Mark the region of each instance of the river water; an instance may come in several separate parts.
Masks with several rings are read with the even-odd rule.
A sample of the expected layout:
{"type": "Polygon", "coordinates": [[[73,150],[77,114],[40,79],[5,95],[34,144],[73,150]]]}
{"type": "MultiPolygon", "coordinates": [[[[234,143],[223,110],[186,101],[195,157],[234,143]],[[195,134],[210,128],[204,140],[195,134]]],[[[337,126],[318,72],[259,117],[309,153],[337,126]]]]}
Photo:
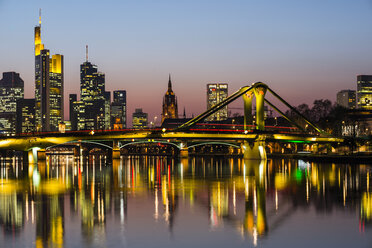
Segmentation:
{"type": "Polygon", "coordinates": [[[372,247],[372,193],[371,184],[372,166],[359,164],[345,164],[311,163],[300,160],[272,159],[265,162],[248,160],[236,157],[191,157],[187,159],[174,159],[167,157],[145,156],[123,157],[119,160],[106,161],[104,157],[91,157],[86,161],[66,155],[48,156],[47,161],[28,166],[21,163],[20,158],[0,159],[0,247],[217,247],[372,247]]]}

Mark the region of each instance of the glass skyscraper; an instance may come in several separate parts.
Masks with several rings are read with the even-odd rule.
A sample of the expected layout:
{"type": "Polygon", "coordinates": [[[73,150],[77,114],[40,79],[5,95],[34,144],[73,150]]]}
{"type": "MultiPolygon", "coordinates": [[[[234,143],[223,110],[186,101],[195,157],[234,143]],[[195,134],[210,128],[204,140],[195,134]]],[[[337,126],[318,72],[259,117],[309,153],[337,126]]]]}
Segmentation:
{"type": "Polygon", "coordinates": [[[17,106],[16,111],[17,115],[16,120],[16,131],[18,134],[23,133],[27,133],[34,132],[35,130],[35,99],[26,99],[22,98],[17,100],[17,106]]]}
{"type": "Polygon", "coordinates": [[[16,112],[17,100],[24,98],[24,81],[20,78],[19,73],[13,72],[4,72],[3,77],[0,81],[0,134],[5,135],[15,135],[16,131],[16,112]]]}
{"type": "MultiPolygon", "coordinates": [[[[212,84],[207,84],[207,110],[218,104],[226,99],[228,95],[228,84],[224,83],[216,83],[212,84]]],[[[206,119],[208,121],[217,121],[226,120],[228,116],[228,108],[229,107],[225,106],[206,119]]]]}
{"type": "MultiPolygon", "coordinates": [[[[80,110],[78,111],[84,112],[85,125],[84,129],[88,130],[101,129],[110,129],[110,92],[105,92],[105,74],[99,72],[96,65],[90,63],[87,59],[80,67],[80,100],[84,105],[84,111],[80,110]]],[[[79,103],[80,108],[83,107],[79,103]]]]}
{"type": "Polygon", "coordinates": [[[41,42],[41,21],[39,18],[39,25],[35,27],[34,39],[35,49],[35,117],[36,131],[58,131],[58,126],[60,122],[63,122],[64,118],[63,89],[64,82],[63,73],[63,55],[56,54],[51,57],[48,49],[44,49],[44,46],[41,42]]]}
{"type": "Polygon", "coordinates": [[[126,91],[124,90],[118,90],[113,92],[113,101],[111,105],[111,121],[112,129],[119,129],[126,128],[126,91]]]}

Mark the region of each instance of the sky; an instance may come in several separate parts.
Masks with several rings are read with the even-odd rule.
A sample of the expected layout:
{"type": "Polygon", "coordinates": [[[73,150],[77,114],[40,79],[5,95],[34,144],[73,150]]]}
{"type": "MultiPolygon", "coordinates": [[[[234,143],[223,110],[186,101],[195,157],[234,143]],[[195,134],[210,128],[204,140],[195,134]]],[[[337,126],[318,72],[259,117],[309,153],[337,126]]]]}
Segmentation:
{"type": "MultiPolygon", "coordinates": [[[[25,97],[34,98],[34,26],[38,24],[39,7],[42,9],[42,41],[51,54],[64,54],[65,119],[68,119],[68,94],[79,93],[80,64],[85,61],[85,45],[89,45],[89,61],[97,65],[99,70],[106,74],[106,90],[127,90],[128,119],[137,107],[148,113],[151,122],[156,115],[160,119],[163,97],[167,89],[168,73],[172,76],[173,89],[178,99],[179,114],[185,107],[187,116],[196,115],[206,110],[206,84],[218,82],[229,83],[229,95],[244,86],[260,81],[267,84],[292,105],[311,104],[316,99],[329,99],[335,102],[337,92],[344,89],[356,89],[356,76],[360,74],[372,74],[372,0],[196,0],[139,0],[106,1],[0,0],[0,72],[17,71],[25,82],[25,97]]],[[[237,108],[242,107],[240,101],[232,106],[237,108]]],[[[234,108],[233,113],[240,111],[234,108]]]]}

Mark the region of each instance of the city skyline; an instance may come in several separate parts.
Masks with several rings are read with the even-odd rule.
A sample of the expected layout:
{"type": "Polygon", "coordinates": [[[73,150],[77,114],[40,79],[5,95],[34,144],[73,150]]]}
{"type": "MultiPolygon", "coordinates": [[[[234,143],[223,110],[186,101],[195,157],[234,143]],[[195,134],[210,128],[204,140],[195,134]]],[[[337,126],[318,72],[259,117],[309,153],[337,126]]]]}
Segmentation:
{"type": "Polygon", "coordinates": [[[357,32],[371,25],[372,4],[367,1],[357,1],[351,5],[344,1],[331,1],[327,3],[313,2],[308,4],[285,1],[281,4],[275,3],[248,3],[241,1],[226,3],[222,1],[197,3],[192,1],[187,3],[172,3],[165,0],[155,4],[147,1],[138,4],[113,2],[103,4],[94,1],[86,7],[92,17],[102,12],[102,18],[88,18],[80,3],[70,5],[68,18],[63,15],[67,5],[48,4],[45,0],[32,3],[16,4],[3,0],[0,4],[0,19],[3,31],[10,34],[4,38],[1,53],[0,68],[2,72],[13,71],[18,72],[25,82],[25,98],[34,97],[32,29],[38,22],[38,9],[42,7],[43,43],[55,53],[63,54],[65,62],[65,90],[64,95],[65,119],[68,119],[68,94],[80,92],[79,66],[84,60],[86,43],[90,48],[89,60],[98,65],[106,75],[107,91],[126,90],[128,95],[128,117],[138,107],[149,113],[149,120],[161,115],[161,100],[166,87],[168,74],[172,75],[174,89],[177,93],[180,110],[185,106],[188,117],[205,111],[205,85],[212,82],[228,82],[231,93],[244,85],[258,81],[262,81],[269,84],[288,99],[293,106],[304,102],[310,104],[316,99],[328,98],[334,102],[338,91],[345,89],[356,89],[356,76],[360,74],[372,74],[371,59],[372,47],[367,43],[371,34],[357,32]],[[257,13],[267,13],[259,19],[257,13]],[[297,18],[297,23],[292,22],[297,18]]]}

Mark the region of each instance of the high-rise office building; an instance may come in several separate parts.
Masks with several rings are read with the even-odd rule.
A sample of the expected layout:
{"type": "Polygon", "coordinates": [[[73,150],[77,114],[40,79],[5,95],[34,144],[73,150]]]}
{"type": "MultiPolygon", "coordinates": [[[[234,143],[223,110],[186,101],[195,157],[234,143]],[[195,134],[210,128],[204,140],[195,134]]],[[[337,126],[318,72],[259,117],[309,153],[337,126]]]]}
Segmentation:
{"type": "Polygon", "coordinates": [[[99,72],[97,66],[88,62],[88,56],[86,56],[86,60],[80,67],[80,99],[85,105],[85,129],[89,130],[98,129],[108,129],[110,125],[107,120],[107,118],[110,119],[110,112],[107,107],[107,103],[109,96],[105,91],[105,76],[103,73],[99,72]],[[108,117],[106,118],[106,113],[108,110],[108,117]]]}
{"type": "Polygon", "coordinates": [[[119,129],[126,128],[126,91],[124,90],[117,90],[113,92],[113,101],[111,105],[111,128],[114,129],[119,129]]]}
{"type": "Polygon", "coordinates": [[[35,99],[26,99],[22,98],[17,100],[16,115],[17,115],[16,120],[16,132],[17,134],[34,132],[35,130],[35,99]]]}
{"type": "Polygon", "coordinates": [[[74,102],[77,102],[77,94],[70,94],[69,97],[69,115],[71,126],[71,130],[75,131],[78,130],[77,127],[78,120],[77,119],[77,114],[74,110],[74,102]]]}
{"type": "MultiPolygon", "coordinates": [[[[216,83],[214,84],[207,84],[207,109],[209,109],[223,101],[227,98],[228,94],[228,84],[224,83],[216,83]]],[[[228,116],[228,108],[229,107],[225,106],[206,119],[208,121],[217,121],[226,120],[228,116]]]]}
{"type": "Polygon", "coordinates": [[[105,91],[104,94],[105,102],[104,119],[104,125],[103,129],[107,130],[110,129],[111,129],[111,92],[107,91],[105,91]]]}
{"type": "Polygon", "coordinates": [[[168,89],[163,99],[162,112],[162,122],[166,119],[177,119],[178,117],[178,113],[177,98],[174,93],[172,89],[172,87],[171,78],[169,74],[168,89]]]}
{"type": "Polygon", "coordinates": [[[50,116],[50,130],[57,131],[60,123],[64,121],[64,81],[63,74],[64,76],[63,69],[63,56],[59,54],[54,54],[50,59],[50,69],[49,78],[50,86],[49,90],[50,116]]]}
{"type": "Polygon", "coordinates": [[[337,93],[337,104],[348,109],[355,109],[356,107],[356,94],[355,90],[342,90],[337,93]]]}
{"type": "Polygon", "coordinates": [[[41,42],[41,20],[39,16],[39,25],[35,27],[34,39],[35,49],[35,111],[36,131],[58,131],[58,124],[64,120],[63,97],[63,86],[64,82],[63,75],[63,55],[56,54],[51,57],[48,49],[44,49],[44,45],[41,42]]]}
{"type": "Polygon", "coordinates": [[[133,128],[137,129],[142,128],[147,128],[148,124],[148,114],[143,112],[141,108],[137,109],[135,109],[135,111],[132,115],[132,124],[133,128]]]}
{"type": "Polygon", "coordinates": [[[19,73],[11,72],[4,72],[3,77],[0,81],[0,134],[5,135],[15,135],[16,131],[16,112],[17,100],[24,98],[24,81],[20,78],[19,73]]]}
{"type": "Polygon", "coordinates": [[[372,75],[358,75],[357,78],[357,107],[360,108],[368,110],[372,110],[372,75]]]}
{"type": "Polygon", "coordinates": [[[85,118],[86,114],[85,116],[86,107],[85,109],[85,103],[81,101],[73,101],[72,104],[72,108],[73,116],[75,123],[73,124],[71,120],[71,130],[75,131],[76,130],[85,130],[87,129],[85,123],[86,123],[85,118]]]}

